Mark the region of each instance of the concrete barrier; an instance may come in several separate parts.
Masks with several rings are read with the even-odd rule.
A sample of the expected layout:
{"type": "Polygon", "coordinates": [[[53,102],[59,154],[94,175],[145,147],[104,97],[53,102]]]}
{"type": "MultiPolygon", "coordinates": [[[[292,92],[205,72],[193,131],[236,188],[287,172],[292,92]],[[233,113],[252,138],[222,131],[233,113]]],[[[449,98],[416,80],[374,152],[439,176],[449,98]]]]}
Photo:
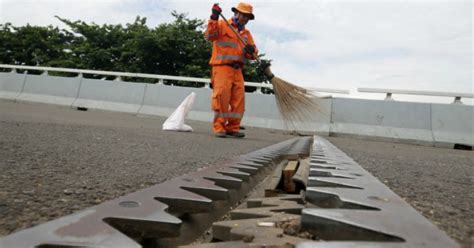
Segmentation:
{"type": "MultiPolygon", "coordinates": [[[[366,139],[393,141],[433,146],[452,147],[456,144],[474,146],[474,106],[458,104],[436,104],[341,98],[319,100],[320,112],[312,116],[308,116],[308,121],[304,123],[298,123],[296,130],[300,132],[316,133],[324,135],[362,137],[366,139]]],[[[118,81],[108,81],[92,79],[20,74],[9,73],[0,73],[0,98],[22,101],[38,102],[96,109],[125,112],[143,115],[169,116],[191,92],[196,92],[196,99],[192,109],[188,115],[188,119],[211,122],[214,116],[210,106],[212,90],[205,88],[195,88],[171,86],[156,84],[134,83],[118,81]]],[[[246,98],[246,111],[242,122],[243,126],[249,126],[279,129],[286,129],[281,119],[275,100],[275,96],[255,93],[247,93],[246,98]]]]}
{"type": "Polygon", "coordinates": [[[429,145],[433,145],[433,137],[431,131],[431,125],[430,104],[405,102],[370,100],[340,98],[338,99],[333,99],[330,134],[334,136],[358,136],[375,140],[400,141],[416,144],[429,145]]]}
{"type": "Polygon", "coordinates": [[[435,144],[433,145],[440,147],[447,147],[452,148],[457,144],[472,146],[474,146],[474,106],[469,105],[451,104],[431,104],[431,116],[432,130],[435,144]]]}
{"type": "MultiPolygon", "coordinates": [[[[147,84],[143,105],[137,113],[143,115],[149,115],[168,116],[176,109],[186,96],[192,92],[196,92],[196,98],[192,109],[188,115],[188,119],[211,122],[214,116],[210,105],[211,101],[212,89],[200,88],[179,87],[156,84],[147,84]]],[[[246,103],[246,110],[242,121],[242,125],[249,126],[279,129],[284,129],[285,127],[280,117],[274,95],[270,95],[250,93],[246,93],[245,99],[246,103]]],[[[321,100],[320,104],[321,108],[321,113],[309,119],[309,121],[298,125],[298,130],[301,131],[315,133],[315,132],[329,134],[330,106],[330,100],[321,100]]]]}
{"type": "Polygon", "coordinates": [[[283,123],[280,117],[274,95],[256,94],[251,93],[246,95],[245,114],[242,120],[242,125],[261,127],[266,128],[283,129],[284,127],[283,123]]]}
{"type": "MultiPolygon", "coordinates": [[[[244,122],[259,127],[278,129],[287,129],[284,122],[282,121],[274,95],[254,94],[246,94],[246,114],[244,118],[244,122]]],[[[316,133],[324,135],[329,135],[329,129],[331,110],[331,99],[320,99],[322,100],[317,100],[320,107],[319,111],[315,111],[315,116],[308,116],[308,121],[303,123],[296,123],[296,130],[300,132],[313,134],[316,133]]],[[[292,131],[292,127],[287,127],[292,131]]]]}
{"type": "Polygon", "coordinates": [[[188,114],[188,119],[204,121],[211,121],[214,115],[211,111],[210,106],[211,90],[204,88],[179,87],[175,86],[169,86],[161,84],[147,84],[143,104],[138,112],[139,115],[144,115],[169,116],[191,92],[196,92],[196,98],[192,109],[188,114]]]}
{"type": "Polygon", "coordinates": [[[306,131],[313,132],[314,132],[318,134],[328,136],[330,132],[330,125],[332,110],[332,106],[334,98],[330,98],[332,99],[323,99],[317,100],[319,108],[316,112],[315,115],[310,118],[308,123],[311,123],[311,128],[306,131]]]}
{"type": "Polygon", "coordinates": [[[77,99],[73,102],[72,106],[85,108],[106,110],[124,112],[133,113],[137,113],[142,103],[145,92],[145,84],[141,83],[134,83],[118,81],[114,81],[90,79],[83,78],[77,99]]]}
{"type": "Polygon", "coordinates": [[[7,72],[1,72],[0,75],[0,99],[2,99],[15,100],[22,90],[25,82],[26,74],[22,74],[7,72]]]}
{"type": "MultiPolygon", "coordinates": [[[[138,114],[150,115],[169,116],[175,110],[184,99],[187,96],[192,92],[196,93],[195,102],[192,109],[188,115],[188,119],[211,122],[214,117],[214,113],[211,109],[211,100],[212,90],[205,88],[195,88],[170,86],[155,84],[154,85],[148,84],[146,90],[145,97],[143,105],[138,114]]],[[[274,120],[279,117],[274,112],[276,105],[273,101],[273,106],[269,100],[273,100],[273,96],[252,94],[246,94],[246,103],[247,109],[243,119],[243,125],[262,127],[268,127],[275,128],[274,124],[281,125],[278,120],[274,120]]]]}
{"type": "Polygon", "coordinates": [[[31,75],[26,75],[25,84],[21,93],[17,98],[16,101],[37,102],[67,106],[71,106],[75,99],[76,99],[79,88],[81,82],[81,78],[75,77],[76,78],[61,77],[38,75],[31,75]]]}

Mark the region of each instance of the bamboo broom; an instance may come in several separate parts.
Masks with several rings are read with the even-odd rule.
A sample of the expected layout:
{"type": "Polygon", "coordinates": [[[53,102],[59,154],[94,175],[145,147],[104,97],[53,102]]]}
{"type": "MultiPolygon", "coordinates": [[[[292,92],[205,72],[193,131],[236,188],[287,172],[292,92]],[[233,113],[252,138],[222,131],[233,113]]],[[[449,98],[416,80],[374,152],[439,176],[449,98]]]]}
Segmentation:
{"type": "MultiPolygon", "coordinates": [[[[297,130],[299,124],[307,122],[310,117],[315,116],[318,112],[322,113],[319,106],[317,99],[321,99],[328,98],[328,96],[321,97],[313,94],[304,88],[288,82],[274,75],[270,69],[270,63],[259,59],[256,53],[252,54],[266,77],[272,84],[278,108],[284,124],[287,130],[297,130]]],[[[244,46],[248,44],[245,41],[226,19],[224,15],[221,12],[220,15],[229,27],[239,39],[244,46]]]]}
{"type": "Polygon", "coordinates": [[[318,99],[325,99],[331,96],[318,96],[304,88],[288,82],[276,76],[274,76],[270,69],[270,66],[267,66],[264,71],[265,76],[269,79],[272,84],[278,108],[285,126],[287,130],[298,130],[298,125],[307,122],[318,113],[323,113],[318,103],[318,99]]]}

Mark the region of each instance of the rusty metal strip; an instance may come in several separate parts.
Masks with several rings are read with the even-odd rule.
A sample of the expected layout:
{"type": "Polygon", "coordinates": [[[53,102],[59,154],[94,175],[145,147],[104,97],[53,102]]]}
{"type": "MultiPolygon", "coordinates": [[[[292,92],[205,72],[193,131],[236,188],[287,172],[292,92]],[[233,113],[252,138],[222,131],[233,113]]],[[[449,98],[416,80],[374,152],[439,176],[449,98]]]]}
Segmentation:
{"type": "Polygon", "coordinates": [[[250,243],[249,247],[292,247],[292,245],[303,242],[307,239],[292,235],[286,235],[284,228],[279,227],[278,224],[294,221],[300,224],[300,214],[304,206],[301,201],[301,197],[297,195],[289,196],[251,199],[247,203],[247,208],[233,210],[230,213],[232,220],[218,222],[214,223],[212,228],[213,234],[213,238],[220,241],[225,241],[201,246],[206,247],[227,247],[234,245],[233,247],[246,247],[246,243],[250,243]],[[235,242],[240,240],[240,243],[235,242]]]}
{"type": "Polygon", "coordinates": [[[189,243],[195,239],[214,222],[234,206],[270,171],[287,156],[296,156],[307,154],[312,140],[311,136],[289,140],[264,148],[218,165],[212,166],[165,182],[75,213],[28,229],[17,232],[0,239],[0,247],[129,247],[156,246],[173,246],[189,243]]]}

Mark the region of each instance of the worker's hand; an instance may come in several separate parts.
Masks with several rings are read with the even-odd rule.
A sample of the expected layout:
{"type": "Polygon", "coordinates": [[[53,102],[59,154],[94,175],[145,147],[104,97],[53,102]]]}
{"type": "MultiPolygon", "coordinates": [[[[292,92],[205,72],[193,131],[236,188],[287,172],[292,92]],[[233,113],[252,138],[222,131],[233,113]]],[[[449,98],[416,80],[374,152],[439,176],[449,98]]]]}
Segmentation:
{"type": "Polygon", "coordinates": [[[255,52],[255,47],[253,45],[247,44],[244,48],[245,52],[251,55],[253,55],[255,52]]]}
{"type": "Polygon", "coordinates": [[[215,3],[212,8],[212,15],[209,17],[213,20],[218,20],[221,12],[222,12],[222,10],[218,4],[216,3],[215,3]]]}
{"type": "Polygon", "coordinates": [[[274,75],[271,71],[270,68],[271,64],[270,60],[263,60],[263,58],[260,62],[259,66],[256,68],[258,68],[258,72],[262,74],[266,77],[266,79],[270,81],[273,79],[274,75]]]}
{"type": "Polygon", "coordinates": [[[260,62],[257,68],[258,68],[258,70],[262,72],[266,70],[267,68],[271,66],[271,64],[270,60],[267,60],[263,59],[261,60],[260,61],[260,62]]]}

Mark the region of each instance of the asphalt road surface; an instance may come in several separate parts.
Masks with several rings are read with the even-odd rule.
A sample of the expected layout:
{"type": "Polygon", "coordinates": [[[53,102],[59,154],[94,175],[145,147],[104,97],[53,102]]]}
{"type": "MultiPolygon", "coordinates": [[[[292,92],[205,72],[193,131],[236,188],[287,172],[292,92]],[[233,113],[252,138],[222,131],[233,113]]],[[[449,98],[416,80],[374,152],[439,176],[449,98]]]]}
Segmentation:
{"type": "MultiPolygon", "coordinates": [[[[138,117],[128,114],[99,111],[78,111],[73,109],[49,105],[16,103],[0,100],[0,237],[12,233],[138,190],[228,159],[295,137],[280,131],[257,128],[247,128],[245,139],[220,139],[213,136],[210,123],[193,121],[186,121],[195,131],[190,133],[162,131],[161,126],[165,118],[138,117]]],[[[473,223],[473,180],[474,152],[468,151],[330,137],[329,140],[402,197],[431,221],[464,247],[472,247],[474,238],[473,223]]]]}

